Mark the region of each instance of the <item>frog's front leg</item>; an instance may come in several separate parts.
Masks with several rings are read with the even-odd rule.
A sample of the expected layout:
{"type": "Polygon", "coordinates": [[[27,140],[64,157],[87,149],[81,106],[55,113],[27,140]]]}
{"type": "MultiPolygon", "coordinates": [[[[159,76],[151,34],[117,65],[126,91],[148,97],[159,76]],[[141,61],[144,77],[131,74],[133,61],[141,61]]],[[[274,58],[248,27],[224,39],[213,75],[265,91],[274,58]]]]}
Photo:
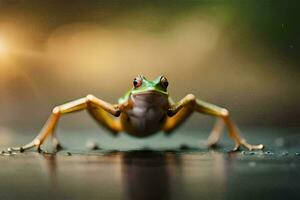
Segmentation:
{"type": "MultiPolygon", "coordinates": [[[[235,146],[234,150],[238,150],[242,146],[243,146],[250,150],[259,149],[263,149],[263,144],[257,145],[252,145],[247,143],[245,139],[241,137],[237,128],[230,118],[229,112],[227,109],[223,108],[217,106],[203,101],[198,99],[194,95],[190,94],[178,102],[170,106],[168,113],[169,118],[168,118],[164,127],[164,130],[168,132],[171,129],[177,125],[178,121],[182,121],[182,119],[185,115],[189,114],[193,111],[197,111],[197,112],[206,114],[222,118],[227,127],[229,132],[229,136],[234,140],[235,146]],[[179,117],[176,115],[181,115],[179,117]]],[[[214,128],[220,129],[222,125],[221,123],[214,128]]]]}
{"type": "MultiPolygon", "coordinates": [[[[121,112],[118,105],[115,106],[95,97],[92,95],[87,95],[86,97],[58,106],[53,109],[52,113],[48,119],[44,126],[38,135],[29,143],[21,147],[14,147],[9,149],[16,151],[22,151],[36,147],[40,151],[40,147],[48,137],[48,136],[53,135],[59,119],[61,115],[78,111],[86,109],[89,110],[93,110],[96,108],[100,109],[115,116],[119,116],[121,112]]],[[[110,127],[115,133],[120,127],[118,122],[114,123],[110,120],[109,122],[107,117],[102,117],[103,123],[108,125],[105,127],[110,127]]],[[[59,146],[59,143],[54,135],[54,139],[59,146]]],[[[99,118],[96,120],[100,120],[99,118]]]]}
{"type": "MultiPolygon", "coordinates": [[[[168,134],[172,132],[178,127],[186,120],[187,120],[190,115],[194,112],[194,108],[188,104],[180,109],[176,114],[176,115],[169,117],[166,122],[164,127],[164,131],[168,134]]],[[[224,126],[224,122],[218,117],[214,126],[207,140],[208,147],[212,147],[216,145],[218,142],[223,131],[224,126]]],[[[172,98],[170,96],[169,98],[169,103],[171,107],[176,105],[172,98]]],[[[183,102],[189,99],[186,97],[176,104],[183,104],[183,102]]]]}

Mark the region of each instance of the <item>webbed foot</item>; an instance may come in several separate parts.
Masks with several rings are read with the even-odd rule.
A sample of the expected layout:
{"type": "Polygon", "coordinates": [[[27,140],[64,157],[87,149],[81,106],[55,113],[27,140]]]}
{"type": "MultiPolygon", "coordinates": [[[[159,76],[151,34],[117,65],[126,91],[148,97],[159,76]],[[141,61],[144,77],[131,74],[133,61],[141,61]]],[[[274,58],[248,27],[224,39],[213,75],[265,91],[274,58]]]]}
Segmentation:
{"type": "Polygon", "coordinates": [[[236,143],[235,148],[231,151],[234,152],[238,151],[242,148],[240,147],[244,147],[250,151],[255,150],[261,150],[265,147],[264,146],[263,144],[254,145],[250,145],[252,144],[247,143],[245,139],[242,139],[240,142],[236,143]]]}
{"type": "Polygon", "coordinates": [[[23,153],[23,152],[34,148],[35,147],[36,147],[38,152],[41,152],[41,148],[40,147],[41,143],[40,140],[36,139],[31,142],[25,145],[18,147],[11,147],[7,148],[7,152],[9,153],[16,152],[14,153],[18,152],[23,153]]]}

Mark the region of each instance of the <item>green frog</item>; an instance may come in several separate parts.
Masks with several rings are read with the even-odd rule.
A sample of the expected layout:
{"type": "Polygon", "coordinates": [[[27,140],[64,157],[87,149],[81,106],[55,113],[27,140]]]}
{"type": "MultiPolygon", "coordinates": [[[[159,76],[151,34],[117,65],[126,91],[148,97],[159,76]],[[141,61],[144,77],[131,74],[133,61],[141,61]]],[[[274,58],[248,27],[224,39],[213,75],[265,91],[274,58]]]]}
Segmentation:
{"type": "Polygon", "coordinates": [[[133,87],[124,96],[120,98],[117,104],[111,104],[92,95],[88,95],[82,98],[54,107],[49,118],[40,132],[31,142],[23,146],[10,148],[10,151],[24,151],[32,148],[36,148],[40,151],[42,145],[48,137],[52,137],[53,146],[57,149],[61,149],[62,147],[55,133],[55,129],[61,116],[65,114],[85,110],[103,127],[109,131],[112,135],[118,135],[121,133],[126,133],[132,136],[140,138],[150,136],[160,131],[170,134],[178,127],[194,112],[201,113],[217,117],[218,120],[212,130],[207,142],[208,146],[213,146],[217,144],[221,135],[224,125],[227,126],[229,135],[235,144],[233,151],[239,150],[242,146],[250,150],[258,150],[264,148],[263,144],[255,145],[248,144],[245,139],[241,137],[236,126],[232,121],[228,110],[196,98],[194,94],[188,94],[178,102],[174,102],[170,96],[167,90],[169,83],[165,76],[160,76],[153,80],[149,80],[145,77],[140,75],[133,79],[133,87]]]}

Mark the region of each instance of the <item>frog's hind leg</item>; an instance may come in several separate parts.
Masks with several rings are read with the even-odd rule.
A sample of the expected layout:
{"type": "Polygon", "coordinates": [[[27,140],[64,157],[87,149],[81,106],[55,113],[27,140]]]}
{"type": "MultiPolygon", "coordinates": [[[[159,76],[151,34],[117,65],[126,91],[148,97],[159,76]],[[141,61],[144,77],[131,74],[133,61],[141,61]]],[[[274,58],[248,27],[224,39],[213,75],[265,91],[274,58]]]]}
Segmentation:
{"type": "MultiPolygon", "coordinates": [[[[91,106],[94,107],[100,108],[109,113],[117,117],[118,116],[120,115],[120,111],[118,107],[119,106],[115,106],[97,98],[92,95],[87,95],[86,97],[55,107],[52,112],[52,113],[48,119],[44,126],[38,135],[29,143],[21,147],[16,147],[10,148],[10,150],[15,151],[22,151],[36,147],[40,151],[40,147],[48,137],[48,136],[53,135],[59,119],[61,115],[78,111],[86,109],[91,106]]],[[[54,139],[58,139],[54,135],[54,139]]]]}
{"type": "Polygon", "coordinates": [[[218,118],[207,140],[207,144],[209,147],[213,147],[217,146],[217,145],[219,141],[224,128],[224,123],[222,119],[218,118]]]}

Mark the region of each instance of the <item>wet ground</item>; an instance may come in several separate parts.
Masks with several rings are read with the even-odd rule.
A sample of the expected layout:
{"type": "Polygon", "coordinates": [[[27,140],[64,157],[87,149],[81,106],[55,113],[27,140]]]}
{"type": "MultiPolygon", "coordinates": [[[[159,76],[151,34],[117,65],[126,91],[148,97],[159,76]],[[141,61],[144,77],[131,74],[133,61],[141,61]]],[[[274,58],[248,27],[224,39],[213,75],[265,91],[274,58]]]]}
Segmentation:
{"type": "MultiPolygon", "coordinates": [[[[138,199],[167,199],[207,199],[211,200],[218,199],[300,199],[300,139],[298,130],[289,130],[253,129],[243,132],[244,136],[253,143],[263,142],[267,146],[265,150],[255,152],[243,151],[236,153],[228,153],[233,146],[230,140],[223,139],[219,148],[212,150],[205,148],[202,142],[207,134],[203,133],[178,131],[175,135],[168,137],[159,134],[146,140],[134,139],[124,135],[114,138],[104,133],[91,131],[64,132],[60,133],[62,141],[66,145],[66,149],[56,154],[49,153],[43,154],[31,152],[8,156],[0,155],[0,199],[138,199]],[[97,145],[102,149],[90,150],[91,147],[97,145]]],[[[3,149],[13,144],[20,144],[30,141],[34,135],[26,134],[11,133],[0,135],[0,144],[3,149]]],[[[47,151],[51,152],[51,148],[47,147],[47,151]]]]}

